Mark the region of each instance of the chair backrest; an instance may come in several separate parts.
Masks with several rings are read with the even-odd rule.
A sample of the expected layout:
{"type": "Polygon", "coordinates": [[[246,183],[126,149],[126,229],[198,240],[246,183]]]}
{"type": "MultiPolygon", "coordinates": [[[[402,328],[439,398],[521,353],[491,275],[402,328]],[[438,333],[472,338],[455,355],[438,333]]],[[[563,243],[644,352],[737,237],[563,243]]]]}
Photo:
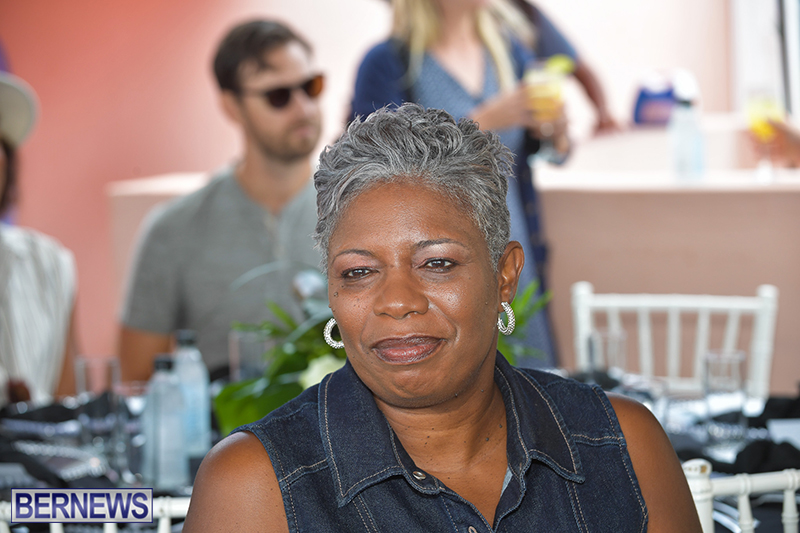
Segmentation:
{"type": "Polygon", "coordinates": [[[738,496],[738,523],[742,533],[752,533],[755,527],[750,502],[750,496],[773,492],[783,492],[782,522],[785,533],[798,533],[798,513],[796,492],[800,486],[800,471],[794,469],[758,474],[747,474],[711,479],[711,466],[708,461],[701,459],[694,459],[683,463],[683,469],[687,479],[704,533],[714,533],[713,498],[719,496],[738,496]]]}
{"type": "MultiPolygon", "coordinates": [[[[153,520],[157,522],[157,533],[170,533],[171,529],[171,519],[185,517],[188,511],[190,500],[188,497],[177,498],[167,497],[160,497],[153,500],[153,520]]],[[[11,518],[11,502],[0,502],[0,533],[10,533],[9,524],[11,518]]],[[[104,533],[116,533],[118,528],[116,523],[106,523],[102,525],[104,533]]],[[[49,529],[50,533],[64,533],[64,528],[62,523],[51,523],[49,529]]]]}
{"type": "Polygon", "coordinates": [[[669,386],[678,389],[698,390],[702,389],[703,357],[710,348],[711,314],[727,315],[721,351],[735,351],[739,338],[741,317],[748,314],[754,316],[746,387],[749,397],[764,399],[768,398],[778,295],[778,289],[771,285],[760,285],[755,297],[666,294],[596,294],[591,283],[583,281],[572,285],[572,298],[574,337],[577,371],[587,371],[593,369],[588,346],[594,324],[595,313],[606,313],[609,332],[623,330],[621,313],[633,313],[637,318],[639,373],[648,377],[654,377],[653,337],[651,315],[655,313],[666,313],[666,376],[669,386]],[[695,337],[692,376],[681,376],[681,314],[697,314],[695,337]]]}

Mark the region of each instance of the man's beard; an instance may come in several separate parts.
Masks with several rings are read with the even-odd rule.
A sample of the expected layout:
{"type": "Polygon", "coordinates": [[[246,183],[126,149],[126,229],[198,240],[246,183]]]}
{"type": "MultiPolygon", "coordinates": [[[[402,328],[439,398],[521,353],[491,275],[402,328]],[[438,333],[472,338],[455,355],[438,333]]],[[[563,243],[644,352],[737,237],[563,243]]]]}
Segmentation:
{"type": "Polygon", "coordinates": [[[320,138],[321,128],[319,121],[309,120],[296,122],[281,135],[270,136],[255,134],[254,138],[261,153],[267,158],[281,161],[285,163],[293,163],[298,161],[307,159],[315,148],[320,138]],[[315,128],[316,132],[312,137],[297,138],[292,136],[295,129],[309,126],[315,128]]]}

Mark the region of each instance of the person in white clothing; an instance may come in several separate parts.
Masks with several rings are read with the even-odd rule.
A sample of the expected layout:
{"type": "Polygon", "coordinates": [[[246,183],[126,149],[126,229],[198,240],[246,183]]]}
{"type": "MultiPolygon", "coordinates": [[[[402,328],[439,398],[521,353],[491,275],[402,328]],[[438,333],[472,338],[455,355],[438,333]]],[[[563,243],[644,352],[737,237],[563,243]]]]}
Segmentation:
{"type": "MultiPolygon", "coordinates": [[[[52,238],[37,231],[0,222],[0,406],[10,402],[29,401],[36,405],[50,404],[54,397],[71,392],[74,387],[72,362],[75,354],[75,347],[72,323],[76,284],[76,269],[73,254],[52,238]]],[[[17,149],[30,132],[35,121],[37,106],[34,92],[23,80],[11,74],[0,72],[0,214],[4,215],[13,204],[16,192],[17,149]]]]}

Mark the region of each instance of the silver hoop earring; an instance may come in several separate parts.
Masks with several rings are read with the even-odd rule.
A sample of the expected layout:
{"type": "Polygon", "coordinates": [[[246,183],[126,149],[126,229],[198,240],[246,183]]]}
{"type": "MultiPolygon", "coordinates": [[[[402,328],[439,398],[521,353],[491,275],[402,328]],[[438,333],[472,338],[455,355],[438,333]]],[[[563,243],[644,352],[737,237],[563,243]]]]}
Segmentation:
{"type": "Polygon", "coordinates": [[[499,331],[503,334],[507,336],[512,334],[515,328],[515,316],[512,308],[509,303],[505,302],[501,302],[501,305],[508,318],[508,324],[504,325],[502,321],[502,317],[498,315],[498,321],[497,323],[499,331]]]}
{"type": "Polygon", "coordinates": [[[327,323],[324,329],[324,339],[329,346],[335,349],[340,349],[344,348],[344,343],[341,341],[337,341],[333,339],[331,334],[333,329],[333,327],[337,325],[335,318],[331,318],[327,323]]]}

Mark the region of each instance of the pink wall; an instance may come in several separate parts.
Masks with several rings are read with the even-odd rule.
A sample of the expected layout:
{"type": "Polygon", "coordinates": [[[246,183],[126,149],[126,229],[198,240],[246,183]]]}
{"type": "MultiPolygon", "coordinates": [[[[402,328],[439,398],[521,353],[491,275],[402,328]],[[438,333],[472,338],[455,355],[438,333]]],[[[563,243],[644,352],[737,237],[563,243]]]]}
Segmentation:
{"type": "MultiPolygon", "coordinates": [[[[22,152],[20,223],[57,237],[76,254],[79,272],[78,332],[87,355],[109,354],[114,350],[118,292],[111,250],[108,201],[105,186],[112,181],[172,172],[210,170],[232,159],[239,149],[236,132],[219,113],[209,62],[218,39],[232,23],[250,15],[281,17],[308,36],[317,49],[317,60],[330,76],[323,103],[327,114],[324,140],[331,141],[339,130],[357,64],[367,47],[388,34],[389,17],[387,0],[36,0],[0,1],[0,36],[14,71],[36,87],[42,104],[41,121],[22,152]]],[[[728,110],[727,0],[652,2],[633,0],[539,0],[539,4],[553,17],[600,73],[617,114],[628,117],[635,78],[644,67],[687,66],[698,74],[708,110],[728,110]]],[[[591,112],[579,95],[568,102],[577,134],[591,124],[591,112]]]]}
{"type": "Polygon", "coordinates": [[[230,25],[249,16],[275,16],[289,22],[316,45],[318,61],[330,75],[326,99],[326,140],[330,141],[338,131],[355,67],[366,47],[386,34],[388,22],[387,8],[380,0],[292,1],[194,0],[122,0],[111,2],[100,0],[27,0],[23,2],[0,2],[0,35],[13,71],[36,88],[41,102],[41,121],[22,151],[21,188],[18,222],[56,237],[76,254],[79,273],[78,327],[84,353],[98,356],[114,352],[119,289],[114,281],[106,184],[112,181],[177,171],[202,171],[212,169],[235,157],[238,150],[237,133],[219,113],[209,62],[218,41],[230,25]]]}

